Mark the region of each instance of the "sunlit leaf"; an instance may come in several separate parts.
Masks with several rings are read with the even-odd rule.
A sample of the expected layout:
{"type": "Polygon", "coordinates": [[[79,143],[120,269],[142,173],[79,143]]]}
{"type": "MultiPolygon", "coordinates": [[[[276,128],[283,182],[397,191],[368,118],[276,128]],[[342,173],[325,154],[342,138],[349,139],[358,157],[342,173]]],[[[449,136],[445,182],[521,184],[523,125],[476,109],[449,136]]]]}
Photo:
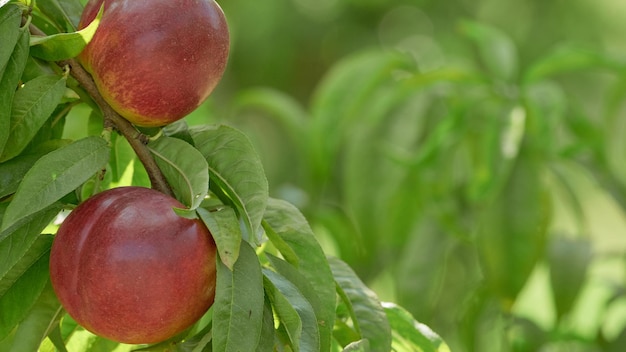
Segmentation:
{"type": "Polygon", "coordinates": [[[72,58],[77,56],[91,40],[97,29],[103,12],[103,6],[94,20],[86,27],[78,31],[69,33],[59,33],[43,37],[39,36],[32,36],[30,41],[31,49],[31,54],[35,57],[50,61],[57,61],[72,58]]]}

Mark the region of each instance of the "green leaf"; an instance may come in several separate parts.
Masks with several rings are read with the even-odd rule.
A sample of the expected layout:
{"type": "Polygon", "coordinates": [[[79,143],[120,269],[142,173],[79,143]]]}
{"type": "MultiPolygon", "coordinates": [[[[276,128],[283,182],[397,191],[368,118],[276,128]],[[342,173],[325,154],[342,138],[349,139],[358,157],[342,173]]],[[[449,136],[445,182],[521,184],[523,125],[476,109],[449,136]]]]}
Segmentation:
{"type": "Polygon", "coordinates": [[[37,1],[37,7],[61,28],[67,31],[69,31],[77,28],[83,9],[83,7],[80,0],[47,0],[43,1],[37,1]]]}
{"type": "Polygon", "coordinates": [[[355,341],[345,346],[345,348],[341,351],[344,352],[369,352],[370,350],[369,340],[365,339],[360,339],[362,340],[355,341]]]}
{"type": "Polygon", "coordinates": [[[98,27],[103,11],[103,6],[94,20],[86,27],[79,31],[68,33],[60,33],[47,36],[32,36],[30,41],[31,49],[31,54],[35,57],[49,61],[57,61],[64,60],[75,57],[80,54],[86,45],[90,42],[98,27]]]}
{"type": "Polygon", "coordinates": [[[255,351],[258,352],[269,352],[274,351],[274,347],[276,335],[275,331],[274,318],[271,303],[269,300],[269,297],[265,296],[265,302],[263,312],[263,318],[261,331],[259,341],[255,351]]]}
{"type": "MultiPolygon", "coordinates": [[[[302,294],[295,285],[283,276],[268,269],[263,269],[264,276],[271,281],[273,285],[284,297],[295,310],[299,316],[302,324],[302,328],[300,337],[298,341],[296,350],[303,351],[312,351],[310,352],[320,351],[320,339],[317,320],[314,310],[310,303],[302,294]]],[[[272,295],[276,296],[275,290],[272,295]]]]}
{"type": "Polygon", "coordinates": [[[479,225],[476,236],[476,242],[481,266],[488,288],[500,299],[504,309],[510,309],[542,255],[546,246],[546,233],[551,213],[550,196],[543,183],[539,162],[531,157],[524,148],[514,164],[503,187],[495,199],[483,208],[479,218],[479,225]]]}
{"type": "Polygon", "coordinates": [[[586,279],[588,270],[592,260],[592,243],[587,238],[574,238],[561,235],[557,235],[552,237],[548,247],[548,260],[553,298],[556,310],[557,316],[560,319],[568,313],[573,307],[586,279]]]}
{"type": "Polygon", "coordinates": [[[15,192],[27,171],[28,171],[41,156],[42,155],[25,155],[13,159],[7,162],[0,164],[0,199],[15,192]]]}
{"type": "Polygon", "coordinates": [[[300,152],[305,152],[303,143],[307,142],[301,138],[305,132],[305,128],[309,119],[306,111],[302,105],[294,98],[283,92],[277,90],[265,88],[257,88],[247,90],[237,96],[235,103],[237,111],[251,108],[263,110],[268,113],[269,117],[274,119],[284,130],[288,132],[290,137],[297,146],[301,148],[300,152]]]}
{"type": "Polygon", "coordinates": [[[8,139],[1,157],[0,162],[8,160],[18,155],[26,147],[49,117],[54,111],[65,91],[66,78],[51,75],[49,76],[40,76],[24,84],[24,87],[18,90],[15,94],[12,107],[11,120],[8,139]]]}
{"type": "Polygon", "coordinates": [[[41,343],[52,330],[57,327],[60,320],[63,315],[63,309],[56,296],[49,281],[39,297],[24,319],[20,323],[14,333],[14,340],[8,352],[38,351],[41,343]]]}
{"type": "Polygon", "coordinates": [[[619,69],[622,65],[600,54],[600,53],[566,44],[566,45],[559,46],[550,52],[542,56],[525,71],[523,79],[525,84],[529,84],[561,74],[591,69],[596,70],[603,67],[619,69]]]}
{"type": "Polygon", "coordinates": [[[440,336],[434,332],[427,326],[415,320],[411,314],[403,308],[392,303],[383,303],[383,307],[390,323],[393,334],[393,342],[394,350],[400,351],[402,350],[428,352],[450,352],[450,349],[440,336]]]}
{"type": "Polygon", "coordinates": [[[152,142],[148,146],[161,170],[174,191],[176,198],[191,209],[196,209],[200,204],[208,193],[209,181],[209,172],[207,163],[202,154],[192,146],[186,142],[175,138],[163,136],[152,142]]]}
{"type": "Polygon", "coordinates": [[[347,264],[336,258],[330,257],[328,260],[337,284],[343,294],[342,298],[350,309],[352,313],[353,323],[357,332],[364,339],[369,340],[370,346],[372,351],[376,352],[391,351],[391,331],[389,322],[381,304],[375,293],[364,284],[347,264]]]}
{"type": "Polygon", "coordinates": [[[2,229],[6,229],[19,220],[27,216],[47,207],[78,187],[106,165],[109,158],[110,149],[106,141],[98,137],[88,137],[51,152],[38,160],[25,176],[4,215],[2,229]]]}
{"type": "Polygon", "coordinates": [[[297,352],[300,350],[299,345],[303,327],[301,317],[291,303],[276,287],[268,277],[264,275],[263,280],[266,293],[272,305],[276,317],[280,323],[279,332],[282,329],[288,341],[286,341],[291,346],[293,351],[297,352]]]}
{"type": "Polygon", "coordinates": [[[216,244],[219,255],[222,263],[232,270],[238,258],[242,239],[241,231],[238,219],[234,210],[229,207],[226,206],[212,211],[202,208],[197,209],[198,214],[209,230],[216,244]]]}
{"type": "Polygon", "coordinates": [[[483,65],[494,77],[502,80],[509,81],[513,80],[517,75],[519,70],[518,55],[516,46],[512,39],[504,32],[494,27],[482,23],[471,21],[463,21],[460,25],[461,32],[475,42],[483,65]]]}
{"type": "Polygon", "coordinates": [[[413,60],[406,55],[387,51],[368,51],[347,58],[336,64],[333,68],[324,78],[317,88],[314,95],[311,109],[312,123],[309,142],[311,147],[314,176],[317,182],[322,182],[327,178],[329,173],[336,164],[335,159],[344,136],[352,131],[353,123],[361,123],[361,110],[371,98],[373,93],[386,83],[392,81],[397,84],[393,77],[393,72],[400,72],[413,69],[413,60]]]}
{"type": "Polygon", "coordinates": [[[115,133],[111,134],[111,143],[112,147],[111,154],[111,159],[109,163],[111,167],[112,181],[119,183],[126,170],[136,157],[136,155],[127,140],[123,137],[115,133]]]}
{"type": "MultiPolygon", "coordinates": [[[[50,250],[52,240],[52,236],[46,235],[42,235],[34,238],[32,230],[24,235],[31,235],[23,239],[18,236],[24,232],[22,232],[8,236],[0,242],[0,253],[6,254],[7,262],[3,264],[3,271],[0,277],[0,295],[4,294],[36,261],[40,259],[42,255],[50,250]],[[8,271],[4,272],[6,265],[13,265],[8,267],[8,271]]],[[[41,232],[41,227],[35,227],[42,223],[36,220],[33,226],[41,232]]]]}
{"type": "Polygon", "coordinates": [[[176,138],[184,141],[190,144],[190,145],[194,145],[193,139],[189,131],[189,127],[184,119],[181,119],[165,126],[162,129],[163,134],[166,136],[176,138]]]}
{"type": "Polygon", "coordinates": [[[321,312],[323,315],[322,303],[317,295],[314,287],[302,273],[297,270],[297,268],[286,261],[269,253],[265,253],[265,254],[274,270],[292,283],[309,302],[317,315],[321,312]]]}
{"type": "Polygon", "coordinates": [[[17,5],[9,4],[0,8],[0,41],[3,45],[0,45],[0,76],[4,69],[4,68],[11,55],[20,35],[20,26],[22,11],[17,5]]]}
{"type": "Polygon", "coordinates": [[[268,183],[264,173],[261,161],[249,139],[243,133],[229,126],[221,125],[213,127],[189,130],[192,136],[197,149],[203,154],[208,163],[211,182],[211,188],[218,196],[223,195],[228,198],[222,200],[233,204],[235,209],[243,220],[247,231],[243,234],[245,240],[250,242],[254,245],[260,242],[261,235],[260,226],[268,197],[268,183]]]}
{"type": "Polygon", "coordinates": [[[0,255],[3,259],[0,263],[0,294],[4,293],[28,268],[32,263],[41,257],[41,253],[46,250],[46,237],[40,239],[37,245],[34,245],[37,241],[42,230],[51,222],[61,209],[60,205],[54,205],[44,210],[35,213],[9,228],[0,232],[0,255]]]}
{"type": "MultiPolygon", "coordinates": [[[[320,346],[322,350],[329,350],[333,325],[335,318],[335,309],[336,295],[333,277],[328,261],[323,251],[304,216],[300,213],[296,207],[285,201],[270,198],[264,218],[275,234],[288,246],[289,250],[284,252],[277,246],[283,255],[311,284],[319,298],[320,304],[316,311],[320,336],[320,346]],[[295,255],[297,261],[291,259],[295,255]]],[[[271,243],[276,243],[273,239],[271,243]]]]}
{"type": "Polygon", "coordinates": [[[40,295],[49,279],[48,269],[49,259],[49,251],[46,254],[40,257],[5,293],[0,296],[0,310],[3,314],[0,314],[0,340],[4,339],[19,322],[25,317],[40,295]]]}
{"type": "Polygon", "coordinates": [[[244,241],[240,248],[240,255],[231,272],[219,259],[217,263],[217,277],[215,301],[213,307],[213,350],[226,352],[233,351],[254,351],[259,340],[262,324],[264,306],[263,289],[263,282],[260,264],[252,247],[244,241]]]}
{"type": "MultiPolygon", "coordinates": [[[[14,96],[26,64],[29,52],[29,47],[28,43],[30,35],[27,28],[23,28],[19,32],[18,40],[6,65],[3,71],[0,71],[0,126],[10,126],[11,122],[11,113],[14,96]]],[[[2,156],[6,143],[10,136],[9,127],[0,128],[0,156],[2,156]]]]}

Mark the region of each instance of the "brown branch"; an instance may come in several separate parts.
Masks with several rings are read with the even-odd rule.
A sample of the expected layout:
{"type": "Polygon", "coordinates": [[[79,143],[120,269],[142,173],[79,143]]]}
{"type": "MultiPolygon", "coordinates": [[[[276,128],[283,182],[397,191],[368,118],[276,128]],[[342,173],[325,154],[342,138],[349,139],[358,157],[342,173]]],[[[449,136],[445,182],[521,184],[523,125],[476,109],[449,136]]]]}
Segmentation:
{"type": "MultiPolygon", "coordinates": [[[[152,188],[173,197],[174,195],[171,188],[146,145],[148,140],[146,136],[137,130],[134,126],[115,111],[104,99],[100,93],[92,77],[82,66],[76,59],[66,59],[55,63],[62,68],[68,67],[71,74],[93,99],[100,108],[103,114],[104,122],[104,127],[112,127],[120,133],[129,143],[146,170],[150,180],[152,188]]],[[[31,24],[29,28],[32,34],[39,35],[46,35],[40,29],[31,24]]]]}

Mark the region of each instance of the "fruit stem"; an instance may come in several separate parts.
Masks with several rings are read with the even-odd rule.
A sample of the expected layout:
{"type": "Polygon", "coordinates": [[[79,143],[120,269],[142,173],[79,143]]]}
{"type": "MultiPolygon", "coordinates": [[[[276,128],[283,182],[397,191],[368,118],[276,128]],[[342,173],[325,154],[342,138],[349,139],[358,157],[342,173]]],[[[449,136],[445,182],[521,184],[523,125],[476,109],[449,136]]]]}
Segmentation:
{"type": "MultiPolygon", "coordinates": [[[[147,136],[138,131],[134,126],[115,111],[104,99],[100,93],[92,77],[82,66],[76,59],[68,59],[55,62],[60,68],[69,67],[71,76],[84,88],[100,108],[103,114],[105,127],[111,126],[127,140],[146,170],[150,180],[152,188],[172,197],[174,196],[171,188],[146,145],[148,140],[147,136]]],[[[29,29],[32,34],[45,36],[46,34],[31,23],[29,29]]]]}

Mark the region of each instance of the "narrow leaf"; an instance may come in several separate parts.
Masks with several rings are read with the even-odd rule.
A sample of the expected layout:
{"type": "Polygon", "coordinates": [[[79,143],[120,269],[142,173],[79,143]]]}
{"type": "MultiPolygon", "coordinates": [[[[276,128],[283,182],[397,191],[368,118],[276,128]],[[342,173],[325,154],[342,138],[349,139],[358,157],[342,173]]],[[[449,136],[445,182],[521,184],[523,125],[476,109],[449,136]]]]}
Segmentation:
{"type": "Polygon", "coordinates": [[[345,294],[344,298],[350,301],[345,303],[353,309],[353,315],[356,320],[354,323],[363,338],[369,340],[370,344],[371,350],[375,352],[383,352],[390,351],[391,347],[391,332],[390,325],[382,306],[375,293],[364,284],[347,264],[336,258],[328,258],[333,274],[338,285],[345,294]]]}
{"type": "Polygon", "coordinates": [[[3,220],[2,229],[6,229],[19,220],[27,216],[47,207],[78,187],[106,165],[110,151],[106,141],[98,137],[88,137],[51,152],[38,160],[25,176],[6,211],[3,220]]]}
{"type": "Polygon", "coordinates": [[[246,243],[242,243],[238,259],[231,272],[221,261],[217,261],[217,282],[213,316],[213,340],[212,344],[213,350],[229,352],[244,351],[254,351],[257,345],[261,331],[264,306],[263,282],[260,264],[254,250],[246,243]]]}
{"type": "MultiPolygon", "coordinates": [[[[290,250],[280,251],[288,262],[294,255],[298,260],[289,262],[310,282],[321,304],[316,310],[320,335],[320,346],[322,350],[329,350],[333,326],[335,318],[335,311],[336,295],[333,275],[326,257],[307,221],[295,206],[285,201],[270,198],[265,215],[265,220],[272,229],[266,233],[273,232],[284,244],[280,245],[279,250],[286,244],[290,250]]],[[[273,244],[278,243],[272,240],[273,244]]]]}
{"type": "Polygon", "coordinates": [[[220,125],[215,127],[200,129],[191,129],[191,133],[196,147],[207,160],[212,184],[211,188],[217,195],[221,194],[228,198],[221,200],[231,202],[240,216],[244,221],[247,230],[243,238],[253,244],[259,244],[261,235],[260,226],[268,197],[268,185],[260,159],[249,139],[241,132],[231,127],[220,125]]]}
{"type": "Polygon", "coordinates": [[[191,209],[196,209],[208,193],[209,179],[208,165],[202,154],[196,149],[185,141],[170,137],[162,137],[150,143],[149,147],[159,167],[172,187],[177,199],[187,206],[191,209]]]}
{"type": "Polygon", "coordinates": [[[49,61],[57,61],[72,58],[77,56],[91,40],[97,29],[103,12],[103,7],[102,7],[94,20],[86,27],[79,31],[68,33],[60,33],[44,37],[40,36],[32,36],[30,42],[32,56],[49,61]]]}
{"type": "Polygon", "coordinates": [[[65,91],[65,87],[66,82],[65,78],[52,75],[40,76],[24,84],[23,88],[19,89],[15,94],[12,106],[11,119],[9,130],[9,137],[7,141],[1,157],[0,162],[8,160],[18,155],[26,147],[53,112],[60,101],[65,91]]]}
{"type": "Polygon", "coordinates": [[[202,208],[197,208],[197,213],[210,231],[215,242],[221,261],[232,271],[239,255],[242,238],[241,230],[239,224],[236,214],[232,208],[225,206],[225,207],[212,211],[202,208]]]}
{"type": "MultiPolygon", "coordinates": [[[[11,116],[12,104],[16,89],[19,83],[26,64],[29,52],[29,47],[28,43],[30,35],[26,27],[19,31],[19,37],[10,57],[4,69],[0,73],[0,126],[10,126],[11,122],[11,116]]],[[[10,134],[9,127],[0,128],[0,157],[1,157],[10,134]]]]}

